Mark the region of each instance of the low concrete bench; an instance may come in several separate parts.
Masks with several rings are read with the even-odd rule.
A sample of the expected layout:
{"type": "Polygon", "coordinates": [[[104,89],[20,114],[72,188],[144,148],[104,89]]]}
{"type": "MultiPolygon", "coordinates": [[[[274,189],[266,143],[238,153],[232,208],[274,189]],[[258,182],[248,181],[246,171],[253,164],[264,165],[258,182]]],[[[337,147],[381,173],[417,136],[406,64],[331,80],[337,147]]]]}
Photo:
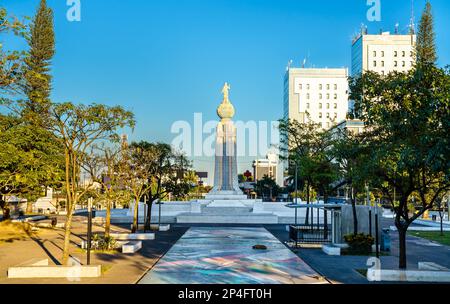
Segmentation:
{"type": "Polygon", "coordinates": [[[340,256],[341,254],[341,248],[336,246],[330,245],[323,245],[322,247],[322,251],[328,255],[331,256],[340,256]]]}
{"type": "Polygon", "coordinates": [[[155,234],[153,233],[138,233],[134,234],[120,233],[113,233],[109,235],[117,240],[137,241],[155,240],[155,234]]]}
{"type": "Polygon", "coordinates": [[[438,283],[450,283],[450,272],[442,271],[413,271],[391,270],[383,270],[369,269],[367,275],[368,281],[375,282],[415,282],[438,283]]]}
{"type": "Polygon", "coordinates": [[[84,266],[80,265],[70,266],[49,266],[48,258],[43,260],[39,260],[31,261],[27,263],[14,267],[10,267],[8,270],[8,278],[22,279],[37,278],[65,278],[69,279],[88,278],[95,278],[101,276],[101,265],[93,266],[84,266]]]}
{"type": "Polygon", "coordinates": [[[419,270],[428,271],[444,271],[449,272],[450,270],[447,268],[442,266],[435,263],[429,262],[419,262],[418,265],[419,270]]]}
{"type": "Polygon", "coordinates": [[[122,253],[127,254],[133,254],[137,252],[141,249],[142,249],[142,241],[137,241],[133,242],[128,242],[122,245],[122,253]]]}
{"type": "Polygon", "coordinates": [[[161,225],[160,224],[159,231],[164,232],[166,232],[170,230],[171,226],[170,224],[163,224],[165,225],[161,225]]]}

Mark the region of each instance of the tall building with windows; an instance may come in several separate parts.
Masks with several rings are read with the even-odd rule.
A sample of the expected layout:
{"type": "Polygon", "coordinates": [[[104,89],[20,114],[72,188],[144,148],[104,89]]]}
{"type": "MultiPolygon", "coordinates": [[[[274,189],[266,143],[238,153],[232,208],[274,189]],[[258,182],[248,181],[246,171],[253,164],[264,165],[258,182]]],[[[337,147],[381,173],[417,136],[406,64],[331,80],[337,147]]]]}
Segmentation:
{"type": "Polygon", "coordinates": [[[407,72],[414,66],[415,60],[415,53],[416,35],[408,35],[392,34],[389,32],[385,32],[377,35],[362,34],[355,38],[352,45],[352,75],[355,76],[365,71],[371,71],[386,75],[394,71],[403,72],[407,72]]]}
{"type": "Polygon", "coordinates": [[[309,120],[321,125],[323,129],[329,129],[346,118],[348,111],[348,70],[344,68],[340,69],[334,69],[288,68],[285,78],[284,109],[285,118],[305,123],[309,120]]]}
{"type": "MultiPolygon", "coordinates": [[[[389,32],[385,32],[375,35],[367,33],[364,31],[353,40],[352,47],[352,64],[351,73],[353,77],[357,76],[366,71],[370,71],[378,73],[385,76],[391,72],[407,72],[414,67],[415,61],[415,55],[416,35],[412,34],[392,34],[389,32]]],[[[354,101],[349,101],[350,111],[354,110],[354,101]]]]}

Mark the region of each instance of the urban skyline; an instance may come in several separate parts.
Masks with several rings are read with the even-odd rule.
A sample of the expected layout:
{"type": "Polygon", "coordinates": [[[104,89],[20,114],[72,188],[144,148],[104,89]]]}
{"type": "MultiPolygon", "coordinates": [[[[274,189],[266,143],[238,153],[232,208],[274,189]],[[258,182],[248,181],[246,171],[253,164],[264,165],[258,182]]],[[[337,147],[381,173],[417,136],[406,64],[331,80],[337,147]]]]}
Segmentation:
{"type": "MultiPolygon", "coordinates": [[[[366,25],[370,34],[378,34],[380,30],[394,32],[396,22],[400,24],[399,29],[400,33],[407,33],[411,15],[411,1],[382,2],[380,21],[367,21],[367,13],[371,6],[364,1],[353,0],[348,11],[340,3],[333,1],[310,3],[286,0],[276,4],[260,3],[253,1],[216,1],[212,4],[205,4],[200,1],[169,1],[163,4],[150,1],[141,5],[139,13],[133,5],[123,7],[111,1],[100,3],[82,3],[80,22],[69,22],[66,18],[67,6],[64,2],[48,0],[55,12],[56,44],[57,53],[53,64],[54,78],[52,98],[56,101],[67,100],[84,103],[94,102],[112,104],[120,104],[136,113],[138,124],[133,132],[126,131],[130,140],[146,140],[170,142],[177,136],[171,133],[171,128],[176,121],[185,121],[193,125],[195,113],[201,113],[204,121],[217,120],[215,113],[216,107],[220,101],[220,88],[226,80],[232,84],[231,98],[236,107],[236,120],[273,122],[283,118],[283,85],[286,66],[291,59],[293,67],[301,67],[306,62],[306,67],[325,68],[348,68],[351,72],[351,52],[352,40],[359,32],[362,24],[366,25]],[[177,25],[170,24],[156,15],[170,12],[177,21],[177,25]],[[129,26],[119,27],[114,22],[118,17],[129,26]],[[92,45],[92,49],[79,49],[80,44],[92,45]],[[139,47],[129,48],[139,40],[139,47]],[[180,52],[176,45],[180,45],[185,52],[180,52]],[[111,83],[117,89],[111,92],[111,83]],[[62,58],[57,56],[62,53],[67,54],[62,58]],[[167,104],[174,105],[170,107],[160,106],[167,104]],[[89,65],[93,60],[98,64],[89,65]],[[213,52],[206,52],[210,47],[213,52]]],[[[439,62],[449,62],[450,48],[443,41],[450,39],[445,13],[450,10],[444,1],[434,1],[439,62]]],[[[16,16],[31,15],[38,1],[27,0],[19,2],[6,1],[5,7],[16,16]]],[[[195,157],[194,169],[212,172],[213,160],[209,157],[195,157]]],[[[250,169],[255,156],[239,157],[239,172],[250,169]]],[[[414,1],[416,22],[423,8],[421,1],[414,1]]]]}

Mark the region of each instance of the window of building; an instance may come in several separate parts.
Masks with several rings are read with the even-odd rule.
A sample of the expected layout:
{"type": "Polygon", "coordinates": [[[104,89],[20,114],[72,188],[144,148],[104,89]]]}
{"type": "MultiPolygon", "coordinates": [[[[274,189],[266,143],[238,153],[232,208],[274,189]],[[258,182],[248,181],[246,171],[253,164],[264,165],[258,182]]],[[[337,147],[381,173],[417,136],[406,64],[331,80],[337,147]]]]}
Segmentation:
{"type": "Polygon", "coordinates": [[[323,85],[321,84],[319,84],[319,90],[322,90],[323,89],[323,85]]]}
{"type": "Polygon", "coordinates": [[[338,114],[336,113],[334,113],[334,118],[337,119],[338,114]]]}
{"type": "Polygon", "coordinates": [[[334,90],[337,90],[338,87],[337,84],[334,84],[334,90]]]}
{"type": "Polygon", "coordinates": [[[306,96],[308,100],[309,98],[310,100],[310,94],[308,92],[306,96]]]}
{"type": "Polygon", "coordinates": [[[375,61],[373,61],[373,66],[376,67],[377,66],[377,62],[375,61]]]}
{"type": "Polygon", "coordinates": [[[307,109],[310,109],[310,103],[307,103],[307,109]]]}
{"type": "Polygon", "coordinates": [[[381,61],[381,66],[384,67],[385,66],[385,62],[383,61],[381,61]]]}
{"type": "Polygon", "coordinates": [[[334,104],[334,109],[337,109],[337,103],[334,104]]]}
{"type": "Polygon", "coordinates": [[[397,67],[398,66],[398,62],[396,61],[394,61],[394,67],[397,67]]]}
{"type": "Polygon", "coordinates": [[[404,60],[402,63],[403,68],[404,67],[406,66],[406,62],[404,60]]]}
{"type": "Polygon", "coordinates": [[[310,84],[307,84],[307,90],[311,89],[310,88],[310,84]]]}
{"type": "Polygon", "coordinates": [[[327,99],[330,99],[330,94],[327,94],[327,99]]]}
{"type": "Polygon", "coordinates": [[[327,84],[327,90],[330,90],[330,84],[327,84]]]}
{"type": "Polygon", "coordinates": [[[337,94],[334,94],[334,99],[337,100],[338,96],[337,94]]]}
{"type": "Polygon", "coordinates": [[[402,57],[405,57],[406,56],[406,52],[404,51],[402,51],[402,57]]]}
{"type": "Polygon", "coordinates": [[[330,122],[327,122],[327,128],[330,128],[331,125],[330,122]]]}
{"type": "Polygon", "coordinates": [[[330,118],[330,113],[327,113],[327,116],[325,117],[330,118]]]}
{"type": "Polygon", "coordinates": [[[319,99],[323,99],[323,96],[320,92],[319,97],[319,99]]]}
{"type": "Polygon", "coordinates": [[[302,90],[303,86],[302,88],[302,84],[299,84],[299,89],[302,90]]]}
{"type": "Polygon", "coordinates": [[[322,113],[319,113],[319,118],[322,119],[323,117],[322,113]]]}
{"type": "Polygon", "coordinates": [[[375,51],[373,51],[373,56],[376,57],[377,56],[377,52],[375,51]]]}
{"type": "Polygon", "coordinates": [[[385,52],[383,50],[381,53],[382,58],[383,57],[385,56],[385,52]]]}
{"type": "Polygon", "coordinates": [[[327,107],[327,109],[330,109],[330,104],[328,102],[327,107]]]}
{"type": "Polygon", "coordinates": [[[396,51],[394,51],[394,57],[398,57],[398,52],[396,51]]]}
{"type": "Polygon", "coordinates": [[[321,103],[319,103],[319,109],[322,109],[323,108],[323,104],[321,103]]]}

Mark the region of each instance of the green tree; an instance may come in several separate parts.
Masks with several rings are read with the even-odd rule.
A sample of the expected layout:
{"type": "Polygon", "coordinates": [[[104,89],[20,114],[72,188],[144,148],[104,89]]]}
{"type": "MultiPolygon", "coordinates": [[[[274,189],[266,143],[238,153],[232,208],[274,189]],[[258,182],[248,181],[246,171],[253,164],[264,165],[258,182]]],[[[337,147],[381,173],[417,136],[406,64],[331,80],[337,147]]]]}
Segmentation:
{"type": "Polygon", "coordinates": [[[449,136],[450,122],[450,70],[439,69],[431,65],[418,65],[417,69],[413,70],[408,73],[392,73],[384,77],[370,71],[351,81],[351,96],[362,110],[362,117],[367,127],[365,135],[369,143],[369,161],[365,162],[362,168],[370,177],[370,186],[379,189],[391,202],[396,214],[395,224],[399,232],[400,252],[399,267],[404,270],[407,266],[406,253],[406,234],[410,225],[425,212],[431,209],[448,190],[450,186],[450,140],[449,136]],[[418,194],[419,211],[412,215],[409,209],[409,199],[414,192],[418,194]],[[396,203],[392,194],[395,190],[398,202],[396,203]]]}
{"type": "MultiPolygon", "coordinates": [[[[309,202],[311,188],[317,189],[324,198],[326,204],[329,198],[332,193],[342,186],[342,183],[338,181],[339,166],[335,161],[332,152],[333,142],[334,144],[333,135],[329,130],[323,130],[320,125],[314,123],[309,118],[307,123],[301,123],[297,121],[281,121],[279,128],[283,138],[282,142],[289,157],[290,162],[293,164],[290,168],[291,174],[295,171],[295,164],[297,165],[299,181],[302,181],[306,187],[307,205],[309,202]]],[[[309,210],[307,209],[305,224],[309,224],[309,210]]],[[[292,177],[295,179],[295,172],[292,177]]]]}
{"type": "Polygon", "coordinates": [[[83,157],[89,150],[92,146],[100,141],[118,141],[119,137],[116,131],[120,128],[129,127],[134,127],[134,115],[120,107],[110,107],[103,105],[75,105],[71,103],[62,103],[60,104],[52,104],[49,111],[51,120],[48,125],[57,137],[61,139],[64,149],[64,184],[65,192],[67,196],[66,200],[67,214],[66,225],[64,237],[63,260],[63,264],[67,264],[69,260],[70,239],[72,226],[72,221],[76,205],[80,203],[82,198],[91,189],[85,185],[80,185],[80,176],[83,157]]]}
{"type": "Polygon", "coordinates": [[[432,7],[429,1],[427,1],[426,5],[421,18],[417,38],[416,52],[417,62],[420,64],[435,64],[437,60],[437,56],[435,39],[434,24],[434,20],[432,12],[432,7]]]}
{"type": "Polygon", "coordinates": [[[277,184],[274,178],[267,176],[269,175],[264,175],[262,179],[257,181],[255,189],[259,197],[268,198],[272,201],[274,197],[275,199],[281,191],[281,189],[277,184]]]}
{"type": "Polygon", "coordinates": [[[53,21],[53,10],[47,6],[46,0],[41,0],[36,14],[30,26],[30,35],[28,39],[29,49],[28,55],[25,59],[25,91],[27,98],[24,108],[24,112],[25,117],[31,120],[38,120],[45,123],[45,116],[47,116],[50,104],[51,82],[52,78],[50,73],[51,65],[51,61],[55,53],[55,39],[53,21]]]}
{"type": "Polygon", "coordinates": [[[143,141],[138,143],[131,143],[129,150],[129,160],[130,168],[128,171],[127,184],[132,193],[135,203],[133,226],[133,232],[137,231],[138,205],[146,195],[148,211],[145,221],[146,229],[150,229],[153,203],[159,200],[163,200],[170,194],[177,198],[182,199],[188,194],[192,187],[189,180],[185,178],[190,168],[190,163],[183,154],[176,153],[170,145],[162,143],[151,143],[143,141]]]}
{"type": "MultiPolygon", "coordinates": [[[[0,105],[10,105],[11,103],[10,97],[21,93],[21,89],[24,52],[16,51],[4,51],[4,42],[0,40],[0,105]]],[[[4,36],[11,33],[16,36],[21,37],[25,37],[26,33],[26,27],[23,22],[14,17],[9,16],[7,10],[0,7],[0,37],[4,36]]]]}

